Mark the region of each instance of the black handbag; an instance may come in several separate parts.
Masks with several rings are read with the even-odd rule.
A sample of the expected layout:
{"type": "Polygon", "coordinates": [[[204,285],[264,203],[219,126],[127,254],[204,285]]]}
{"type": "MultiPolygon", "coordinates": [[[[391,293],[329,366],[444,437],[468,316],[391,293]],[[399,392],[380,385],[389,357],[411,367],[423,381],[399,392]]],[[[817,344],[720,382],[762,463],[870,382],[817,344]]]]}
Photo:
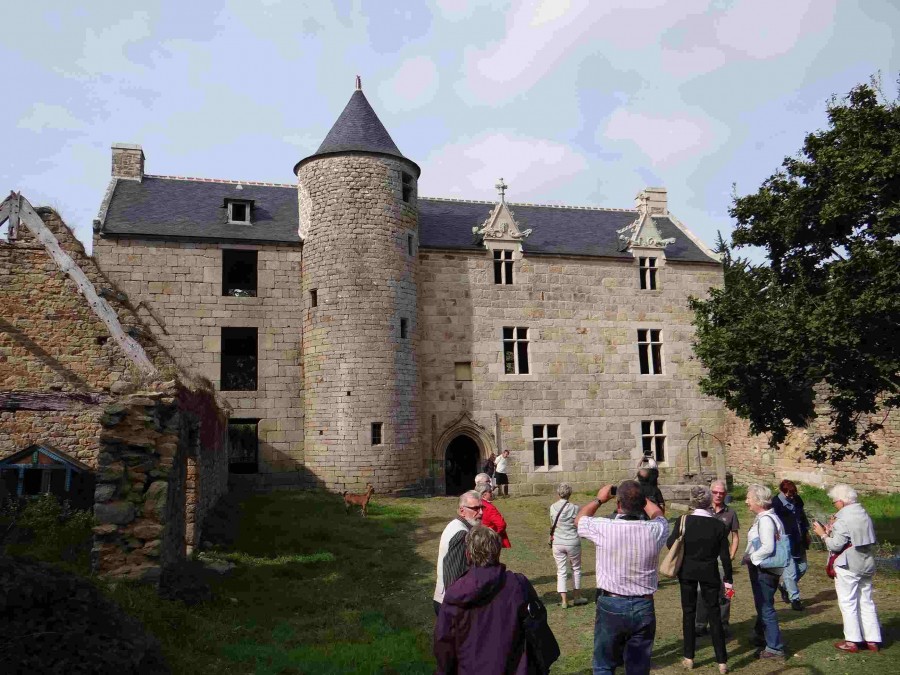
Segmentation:
{"type": "Polygon", "coordinates": [[[547,611],[532,585],[524,575],[516,574],[521,585],[526,589],[528,600],[524,613],[521,619],[521,624],[525,639],[530,672],[535,672],[544,674],[549,673],[550,667],[561,655],[560,647],[547,621],[547,611]]]}

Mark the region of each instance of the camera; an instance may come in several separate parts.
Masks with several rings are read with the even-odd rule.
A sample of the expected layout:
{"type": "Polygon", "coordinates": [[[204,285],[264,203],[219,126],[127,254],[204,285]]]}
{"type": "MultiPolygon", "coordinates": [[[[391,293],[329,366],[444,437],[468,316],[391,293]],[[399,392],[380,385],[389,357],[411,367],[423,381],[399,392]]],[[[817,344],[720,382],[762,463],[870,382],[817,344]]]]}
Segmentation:
{"type": "Polygon", "coordinates": [[[617,486],[613,485],[611,488],[610,492],[611,496],[616,496],[617,492],[617,486]]]}

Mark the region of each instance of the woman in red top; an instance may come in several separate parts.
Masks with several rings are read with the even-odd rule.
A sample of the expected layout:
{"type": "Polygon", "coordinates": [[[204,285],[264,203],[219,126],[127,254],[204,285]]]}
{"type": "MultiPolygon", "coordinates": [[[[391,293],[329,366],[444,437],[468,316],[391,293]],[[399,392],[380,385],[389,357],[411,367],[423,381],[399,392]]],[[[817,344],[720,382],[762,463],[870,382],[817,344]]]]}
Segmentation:
{"type": "Polygon", "coordinates": [[[503,548],[511,548],[511,544],[506,532],[506,522],[499,510],[492,504],[492,488],[490,484],[480,484],[476,487],[481,494],[483,507],[482,516],[482,525],[498,533],[501,539],[503,548]]]}

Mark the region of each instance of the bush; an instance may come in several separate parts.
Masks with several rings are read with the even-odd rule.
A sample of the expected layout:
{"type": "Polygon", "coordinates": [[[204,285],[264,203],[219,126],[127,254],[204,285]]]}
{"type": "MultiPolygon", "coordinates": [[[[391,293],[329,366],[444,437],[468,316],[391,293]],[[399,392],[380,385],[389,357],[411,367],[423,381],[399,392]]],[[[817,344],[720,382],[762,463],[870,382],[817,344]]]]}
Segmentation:
{"type": "Polygon", "coordinates": [[[92,537],[93,515],[88,511],[70,509],[68,502],[60,503],[53,495],[43,494],[34,499],[16,502],[7,502],[0,513],[0,526],[3,530],[2,548],[11,555],[24,556],[47,562],[60,564],[76,572],[86,574],[90,573],[90,556],[92,537]]]}

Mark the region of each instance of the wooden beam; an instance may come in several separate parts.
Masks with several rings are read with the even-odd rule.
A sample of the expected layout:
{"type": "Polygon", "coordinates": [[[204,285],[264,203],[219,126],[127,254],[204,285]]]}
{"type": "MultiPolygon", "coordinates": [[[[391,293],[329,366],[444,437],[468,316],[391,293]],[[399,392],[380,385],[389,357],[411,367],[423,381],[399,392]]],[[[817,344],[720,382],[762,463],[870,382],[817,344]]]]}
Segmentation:
{"type": "Polygon", "coordinates": [[[71,410],[81,408],[87,405],[97,405],[111,401],[113,397],[107,394],[99,393],[47,392],[3,391],[0,395],[0,410],[59,411],[71,410]]]}
{"type": "Polygon", "coordinates": [[[146,354],[142,345],[125,333],[116,313],[106,301],[99,296],[93,285],[81,269],[62,248],[56,238],[27,200],[19,193],[13,193],[0,205],[0,222],[9,217],[11,228],[15,228],[19,222],[23,223],[40,242],[44,247],[62,272],[72,280],[85,298],[97,317],[105,324],[111,336],[140,372],[149,376],[156,376],[157,370],[146,354]]]}

